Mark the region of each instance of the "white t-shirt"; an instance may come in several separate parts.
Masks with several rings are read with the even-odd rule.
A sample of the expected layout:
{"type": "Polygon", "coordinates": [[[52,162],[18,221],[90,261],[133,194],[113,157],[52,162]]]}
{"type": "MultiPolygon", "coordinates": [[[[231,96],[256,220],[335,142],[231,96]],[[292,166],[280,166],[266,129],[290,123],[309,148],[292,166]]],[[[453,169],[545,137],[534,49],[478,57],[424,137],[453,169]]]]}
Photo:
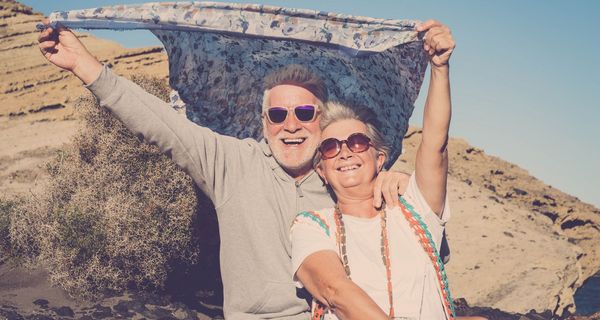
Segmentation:
{"type": "MultiPolygon", "coordinates": [[[[446,314],[443,304],[441,289],[434,267],[400,209],[396,208],[386,209],[391,266],[395,319],[446,319],[446,314]]],[[[374,300],[384,312],[389,313],[386,269],[381,256],[381,219],[379,215],[372,218],[360,218],[348,215],[343,216],[346,233],[346,249],[352,280],[374,300]]],[[[292,251],[292,264],[294,275],[306,257],[318,251],[331,250],[339,254],[336,238],[336,228],[333,208],[310,212],[301,212],[296,218],[291,229],[292,251]]],[[[418,188],[414,172],[403,197],[423,219],[431,234],[438,252],[441,244],[445,224],[450,216],[447,197],[441,219],[430,209],[418,188]]],[[[329,313],[325,319],[338,319],[333,313],[329,313]]],[[[303,286],[301,282],[294,278],[299,288],[303,286]]]]}

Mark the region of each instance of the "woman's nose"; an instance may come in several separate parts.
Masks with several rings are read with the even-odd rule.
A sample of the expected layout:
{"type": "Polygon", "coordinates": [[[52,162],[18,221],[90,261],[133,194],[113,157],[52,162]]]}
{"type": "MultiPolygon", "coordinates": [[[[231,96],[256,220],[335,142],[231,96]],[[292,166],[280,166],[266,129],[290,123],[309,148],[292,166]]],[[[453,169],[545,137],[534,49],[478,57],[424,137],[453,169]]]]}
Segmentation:
{"type": "Polygon", "coordinates": [[[341,159],[346,159],[352,157],[353,153],[348,147],[346,144],[347,143],[342,143],[340,153],[340,155],[339,155],[341,159]]]}

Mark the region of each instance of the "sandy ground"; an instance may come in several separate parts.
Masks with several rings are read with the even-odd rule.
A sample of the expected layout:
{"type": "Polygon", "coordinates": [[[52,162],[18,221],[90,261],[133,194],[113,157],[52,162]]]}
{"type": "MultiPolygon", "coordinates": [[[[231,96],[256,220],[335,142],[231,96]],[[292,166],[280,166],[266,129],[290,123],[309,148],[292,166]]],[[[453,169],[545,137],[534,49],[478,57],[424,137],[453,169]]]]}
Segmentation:
{"type": "Polygon", "coordinates": [[[10,119],[3,116],[0,120],[0,133],[2,137],[0,141],[0,183],[0,194],[7,196],[27,194],[31,191],[38,191],[47,177],[45,169],[45,163],[55,156],[57,151],[67,143],[76,132],[79,126],[79,120],[44,120],[44,117],[39,120],[29,119],[10,119]]]}
{"type": "Polygon", "coordinates": [[[222,319],[222,313],[218,307],[207,305],[197,305],[191,307],[183,303],[171,300],[168,295],[160,295],[141,293],[131,293],[109,296],[96,301],[90,301],[74,299],[61,289],[52,285],[49,281],[47,272],[42,268],[28,270],[10,263],[5,263],[0,261],[0,319],[24,319],[19,317],[27,317],[27,319],[70,319],[74,318],[83,319],[192,319],[199,320],[222,319]]]}

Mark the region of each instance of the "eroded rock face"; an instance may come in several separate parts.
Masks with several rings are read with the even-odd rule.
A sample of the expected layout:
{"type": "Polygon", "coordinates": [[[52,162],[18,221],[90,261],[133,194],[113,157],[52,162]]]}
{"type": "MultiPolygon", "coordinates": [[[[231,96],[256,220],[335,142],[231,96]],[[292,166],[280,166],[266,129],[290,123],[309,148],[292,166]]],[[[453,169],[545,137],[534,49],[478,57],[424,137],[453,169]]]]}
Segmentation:
{"type": "MultiPolygon", "coordinates": [[[[38,34],[35,27],[43,19],[43,15],[24,5],[14,1],[0,0],[0,195],[21,195],[43,182],[46,176],[44,163],[56,154],[56,149],[69,140],[79,127],[77,116],[74,112],[74,106],[77,99],[87,91],[76,77],[51,65],[39,52],[37,41],[38,34]]],[[[95,38],[85,33],[76,33],[93,54],[104,63],[112,65],[114,70],[122,75],[149,74],[166,80],[168,73],[168,61],[162,47],[156,47],[136,49],[124,49],[117,43],[95,38]]]]}
{"type": "MultiPolygon", "coordinates": [[[[14,1],[0,0],[0,75],[0,117],[22,118],[26,116],[61,120],[72,116],[74,101],[86,91],[80,80],[69,73],[53,66],[40,54],[38,47],[36,25],[43,19],[43,15],[24,5],[14,1]]],[[[103,62],[111,65],[118,73],[126,75],[141,73],[152,74],[162,78],[167,76],[168,69],[166,56],[161,47],[128,50],[113,42],[95,38],[85,33],[76,33],[91,52],[103,62]]]]}

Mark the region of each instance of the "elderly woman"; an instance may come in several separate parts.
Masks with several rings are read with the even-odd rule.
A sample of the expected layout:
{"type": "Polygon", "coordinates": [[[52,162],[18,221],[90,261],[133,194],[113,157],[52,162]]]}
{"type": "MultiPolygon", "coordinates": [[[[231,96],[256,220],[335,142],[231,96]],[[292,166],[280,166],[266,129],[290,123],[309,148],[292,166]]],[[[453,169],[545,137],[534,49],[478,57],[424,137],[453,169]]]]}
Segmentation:
{"type": "Polygon", "coordinates": [[[454,42],[447,27],[435,21],[430,21],[420,26],[420,31],[425,31],[424,48],[431,57],[431,80],[425,107],[422,140],[416,155],[416,167],[399,207],[385,206],[378,208],[373,206],[373,189],[375,180],[386,159],[388,148],[384,145],[375,116],[366,109],[352,108],[336,103],[330,103],[321,120],[322,136],[315,162],[315,168],[324,181],[335,194],[337,205],[333,208],[299,213],[291,228],[292,248],[292,262],[298,286],[305,286],[315,299],[312,319],[454,319],[454,310],[444,269],[439,253],[444,226],[449,217],[446,191],[448,160],[446,149],[451,111],[448,60],[454,47],[454,42]]]}

